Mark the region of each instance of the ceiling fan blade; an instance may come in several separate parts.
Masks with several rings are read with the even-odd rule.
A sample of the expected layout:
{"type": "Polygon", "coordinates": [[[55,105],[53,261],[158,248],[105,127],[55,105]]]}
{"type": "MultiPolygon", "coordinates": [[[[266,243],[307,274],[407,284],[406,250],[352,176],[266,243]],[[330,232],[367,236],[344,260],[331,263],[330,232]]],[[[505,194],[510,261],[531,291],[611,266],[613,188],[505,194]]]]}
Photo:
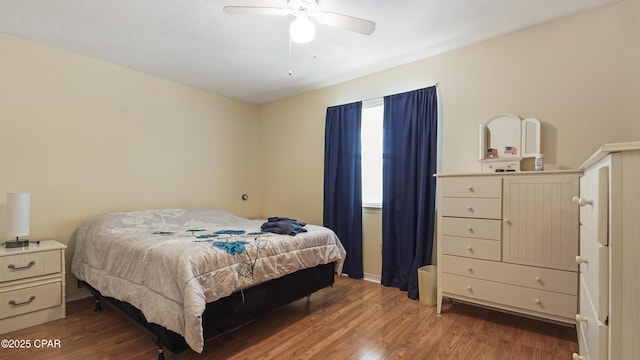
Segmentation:
{"type": "Polygon", "coordinates": [[[290,10],[286,8],[274,7],[266,7],[244,6],[224,6],[223,9],[224,12],[230,14],[246,14],[269,15],[277,15],[281,16],[291,14],[290,10]]]}
{"type": "Polygon", "coordinates": [[[314,16],[320,24],[342,28],[367,35],[371,34],[375,30],[376,24],[375,22],[351,16],[328,12],[320,11],[314,14],[314,16]]]}

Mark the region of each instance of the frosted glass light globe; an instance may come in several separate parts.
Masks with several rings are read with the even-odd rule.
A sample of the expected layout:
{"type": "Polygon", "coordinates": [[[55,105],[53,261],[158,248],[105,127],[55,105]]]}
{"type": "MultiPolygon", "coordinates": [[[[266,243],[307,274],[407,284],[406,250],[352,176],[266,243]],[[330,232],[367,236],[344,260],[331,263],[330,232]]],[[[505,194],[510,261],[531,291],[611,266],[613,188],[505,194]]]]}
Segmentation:
{"type": "Polygon", "coordinates": [[[306,43],[310,42],[313,38],[315,33],[315,28],[313,24],[306,16],[298,16],[296,20],[292,22],[289,29],[291,38],[294,42],[301,43],[306,43]]]}

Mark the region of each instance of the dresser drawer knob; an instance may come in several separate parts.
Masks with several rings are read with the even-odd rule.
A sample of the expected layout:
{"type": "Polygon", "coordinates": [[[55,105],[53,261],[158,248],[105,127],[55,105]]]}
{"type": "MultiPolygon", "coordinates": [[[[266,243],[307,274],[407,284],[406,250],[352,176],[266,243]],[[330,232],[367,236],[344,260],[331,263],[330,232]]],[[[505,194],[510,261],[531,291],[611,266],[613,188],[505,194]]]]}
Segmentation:
{"type": "Polygon", "coordinates": [[[32,302],[36,299],[36,297],[32,295],[27,301],[17,303],[13,300],[11,300],[7,303],[11,306],[17,306],[30,304],[32,302]]]}
{"type": "Polygon", "coordinates": [[[467,189],[469,190],[467,191],[474,192],[474,188],[471,186],[470,185],[467,189]]]}
{"type": "Polygon", "coordinates": [[[510,218],[505,218],[504,221],[504,223],[508,224],[512,223],[511,222],[510,218]]]}
{"type": "Polygon", "coordinates": [[[535,279],[536,282],[541,282],[541,278],[538,276],[536,276],[535,279]]]}
{"type": "Polygon", "coordinates": [[[536,304],[540,304],[541,302],[541,300],[537,298],[534,300],[536,304]]]}
{"type": "Polygon", "coordinates": [[[472,267],[470,266],[468,266],[466,267],[467,271],[472,272],[472,267]]]}
{"type": "Polygon", "coordinates": [[[467,208],[468,211],[473,212],[473,207],[470,205],[468,205],[467,208]]]}
{"type": "Polygon", "coordinates": [[[583,198],[576,196],[575,195],[572,199],[573,203],[577,204],[582,207],[583,206],[589,205],[593,205],[593,201],[588,199],[583,198]]]}
{"type": "Polygon", "coordinates": [[[471,253],[473,253],[473,248],[471,246],[467,246],[466,249],[471,253]]]}
{"type": "Polygon", "coordinates": [[[587,322],[588,320],[589,319],[581,314],[576,314],[575,318],[577,323],[587,322]]]}
{"type": "Polygon", "coordinates": [[[583,360],[587,359],[585,357],[580,355],[576,353],[573,353],[572,356],[572,360],[583,360]]]}
{"type": "Polygon", "coordinates": [[[36,263],[36,262],[32,260],[27,265],[23,266],[16,266],[13,264],[9,264],[8,267],[11,271],[21,270],[28,269],[35,265],[36,263]]]}
{"type": "Polygon", "coordinates": [[[471,226],[467,226],[467,228],[466,229],[470,232],[472,233],[473,232],[473,228],[471,226]]]}
{"type": "Polygon", "coordinates": [[[580,256],[576,256],[575,261],[578,264],[588,263],[588,258],[580,256]]]}

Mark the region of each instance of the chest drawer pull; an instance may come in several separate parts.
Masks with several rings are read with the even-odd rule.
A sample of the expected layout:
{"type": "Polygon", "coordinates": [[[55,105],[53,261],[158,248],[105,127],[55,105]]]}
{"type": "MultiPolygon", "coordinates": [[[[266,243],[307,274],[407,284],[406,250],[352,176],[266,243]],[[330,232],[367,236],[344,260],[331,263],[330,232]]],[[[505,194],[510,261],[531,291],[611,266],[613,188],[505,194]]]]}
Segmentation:
{"type": "Polygon", "coordinates": [[[589,319],[585,316],[580,314],[576,314],[575,319],[576,317],[576,322],[580,323],[583,322],[587,322],[588,320],[589,319]]]}
{"type": "Polygon", "coordinates": [[[582,207],[583,206],[589,205],[593,205],[593,201],[588,199],[583,198],[576,196],[575,195],[572,199],[573,203],[577,204],[582,207]]]}
{"type": "Polygon", "coordinates": [[[32,260],[27,265],[23,266],[18,266],[18,267],[13,264],[9,264],[8,267],[12,271],[14,271],[28,269],[35,265],[36,263],[36,262],[32,260]]]}
{"type": "Polygon", "coordinates": [[[588,258],[580,256],[576,256],[575,261],[577,264],[588,263],[588,258]]]}
{"type": "Polygon", "coordinates": [[[29,300],[23,302],[17,303],[16,304],[15,300],[11,300],[7,303],[11,306],[18,306],[30,304],[32,302],[36,299],[36,297],[32,295],[33,296],[30,296],[29,300]]]}

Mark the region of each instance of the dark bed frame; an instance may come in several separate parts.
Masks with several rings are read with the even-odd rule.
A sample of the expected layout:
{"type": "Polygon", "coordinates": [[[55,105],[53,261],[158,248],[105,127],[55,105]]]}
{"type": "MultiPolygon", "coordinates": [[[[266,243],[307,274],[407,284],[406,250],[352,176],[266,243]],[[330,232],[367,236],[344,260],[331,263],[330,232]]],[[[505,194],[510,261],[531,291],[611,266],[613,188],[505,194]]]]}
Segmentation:
{"type": "MultiPolygon", "coordinates": [[[[204,337],[205,341],[209,340],[233,330],[277,308],[310,295],[319,290],[334,285],[335,263],[331,263],[301,270],[234,293],[226,297],[207,304],[202,319],[204,337]]],[[[108,302],[121,312],[143,326],[155,336],[158,349],[158,360],[164,359],[164,348],[176,354],[183,352],[189,348],[184,338],[180,335],[157,324],[147,322],[145,317],[140,310],[130,304],[110,297],[106,297],[86,282],[78,281],[79,287],[87,288],[96,298],[96,311],[101,310],[100,299],[108,302]]]]}

